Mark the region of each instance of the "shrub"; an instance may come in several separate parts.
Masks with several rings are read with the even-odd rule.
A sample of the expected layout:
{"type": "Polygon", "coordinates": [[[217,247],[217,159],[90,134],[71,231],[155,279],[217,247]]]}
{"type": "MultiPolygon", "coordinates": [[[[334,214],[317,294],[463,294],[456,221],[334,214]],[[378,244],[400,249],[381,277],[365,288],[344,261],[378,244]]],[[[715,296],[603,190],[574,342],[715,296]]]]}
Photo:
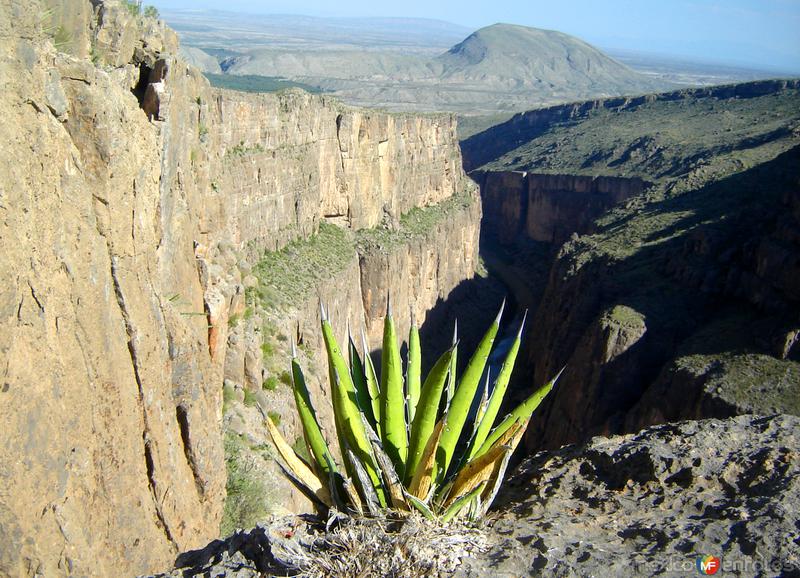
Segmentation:
{"type": "Polygon", "coordinates": [[[280,382],[284,383],[285,385],[292,386],[292,377],[289,371],[284,371],[280,374],[279,378],[280,382]]]}
{"type": "Polygon", "coordinates": [[[53,40],[55,48],[60,51],[66,51],[72,44],[73,38],[72,33],[68,30],[63,26],[58,26],[55,32],[53,40]]]}
{"type": "Polygon", "coordinates": [[[129,11],[131,15],[136,16],[140,15],[141,7],[141,3],[136,0],[122,0],[122,5],[129,11]]]}
{"type": "Polygon", "coordinates": [[[238,528],[250,528],[263,519],[267,513],[265,498],[267,491],[263,482],[252,473],[253,465],[247,463],[243,454],[242,442],[236,434],[228,433],[224,439],[225,458],[227,471],[226,496],[220,530],[222,536],[227,536],[238,528]]]}
{"type": "Polygon", "coordinates": [[[274,391],[277,387],[278,383],[278,379],[274,376],[269,376],[262,384],[262,389],[268,391],[274,391]]]}
{"type": "Polygon", "coordinates": [[[458,516],[480,517],[488,510],[500,486],[511,454],[520,441],[533,411],[552,388],[558,376],[540,388],[503,419],[496,420],[520,345],[524,319],[490,391],[489,376],[481,380],[499,327],[502,310],[486,332],[462,374],[456,380],[457,340],[438,360],[422,383],[420,364],[421,357],[418,328],[413,323],[409,335],[405,378],[390,307],[384,322],[380,379],[376,373],[363,337],[361,354],[350,337],[345,351],[340,348],[322,308],[322,331],[328,357],[335,428],[344,464],[337,464],[322,434],[297,357],[293,351],[292,371],[295,400],[307,443],[312,453],[313,472],[284,440],[276,426],[265,419],[274,442],[296,485],[323,510],[330,508],[357,513],[379,514],[383,509],[418,510],[428,517],[448,521],[458,516]],[[465,428],[473,405],[484,382],[483,390],[471,431],[465,428]],[[456,453],[463,432],[466,442],[461,453],[456,453]]]}
{"type": "Polygon", "coordinates": [[[223,385],[223,414],[227,413],[231,403],[236,399],[235,389],[229,385],[223,385]]]}
{"type": "Polygon", "coordinates": [[[256,407],[257,401],[254,391],[253,393],[250,389],[245,388],[244,391],[244,397],[243,402],[246,407],[256,407]]]}

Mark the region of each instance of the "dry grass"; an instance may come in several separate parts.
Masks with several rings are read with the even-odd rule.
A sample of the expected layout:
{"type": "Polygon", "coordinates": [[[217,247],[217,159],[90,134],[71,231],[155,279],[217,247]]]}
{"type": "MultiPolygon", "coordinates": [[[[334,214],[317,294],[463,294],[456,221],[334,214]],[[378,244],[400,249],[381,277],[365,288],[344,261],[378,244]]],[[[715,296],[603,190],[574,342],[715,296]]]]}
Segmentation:
{"type": "Polygon", "coordinates": [[[354,518],[339,516],[328,523],[329,529],[304,524],[296,527],[290,539],[273,541],[273,552],[285,565],[310,578],[343,578],[448,576],[453,574],[465,556],[487,550],[489,546],[488,536],[481,528],[471,524],[456,522],[444,524],[413,515],[405,518],[384,517],[380,518],[354,518]]]}

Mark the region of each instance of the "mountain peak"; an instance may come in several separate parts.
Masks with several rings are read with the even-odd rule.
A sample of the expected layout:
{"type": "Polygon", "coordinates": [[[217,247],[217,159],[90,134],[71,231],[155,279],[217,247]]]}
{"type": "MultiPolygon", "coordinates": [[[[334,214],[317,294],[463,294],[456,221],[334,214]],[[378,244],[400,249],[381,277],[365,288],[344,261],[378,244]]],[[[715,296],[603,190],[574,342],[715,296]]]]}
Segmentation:
{"type": "Polygon", "coordinates": [[[437,58],[443,67],[445,77],[507,85],[510,88],[571,86],[586,89],[606,85],[609,93],[639,92],[648,80],[611,58],[596,48],[577,38],[560,32],[505,23],[497,23],[478,30],[437,58]]]}

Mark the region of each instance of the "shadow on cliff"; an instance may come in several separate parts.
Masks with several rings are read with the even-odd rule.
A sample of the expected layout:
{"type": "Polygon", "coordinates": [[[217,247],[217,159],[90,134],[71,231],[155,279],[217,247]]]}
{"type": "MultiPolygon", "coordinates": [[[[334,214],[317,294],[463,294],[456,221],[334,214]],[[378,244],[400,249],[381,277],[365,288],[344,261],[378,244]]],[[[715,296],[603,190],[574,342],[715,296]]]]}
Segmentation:
{"type": "MultiPolygon", "coordinates": [[[[689,338],[734,312],[747,313],[754,319],[791,317],[796,324],[797,299],[781,276],[800,267],[799,238],[786,231],[800,231],[800,218],[784,205],[791,194],[797,195],[800,181],[800,146],[772,160],[700,188],[650,205],[647,209],[599,229],[598,235],[586,241],[584,251],[594,251],[598,243],[606,255],[625,251],[625,258],[596,257],[584,264],[576,274],[567,270],[574,265],[575,254],[556,263],[536,318],[538,323],[528,353],[537,382],[568,364],[558,386],[534,416],[527,438],[528,449],[537,450],[585,440],[592,435],[623,433],[625,419],[670,360],[698,349],[721,353],[730,352],[731,342],[711,335],[691,343],[689,338]],[[603,363],[608,336],[598,322],[605,311],[617,305],[627,306],[642,316],[647,329],[641,337],[609,362],[603,363]],[[764,247],[778,247],[768,254],[764,247]]],[[[760,331],[764,338],[749,341],[747,349],[775,356],[769,345],[786,324],[763,322],[760,331]]],[[[752,324],[738,330],[749,333],[752,324]]]]}
{"type": "MultiPolygon", "coordinates": [[[[423,359],[423,376],[427,373],[441,354],[451,346],[452,342],[454,326],[457,320],[459,345],[458,370],[462,371],[478,343],[497,313],[504,298],[507,302],[501,325],[501,331],[510,325],[516,311],[516,302],[504,284],[494,277],[477,275],[472,278],[462,281],[444,298],[439,298],[434,306],[427,312],[424,323],[420,327],[420,337],[423,359]]],[[[376,349],[371,352],[378,371],[380,363],[381,349],[376,349]]],[[[407,348],[405,342],[402,347],[402,355],[405,360],[407,353],[407,348]]],[[[407,337],[401,336],[402,341],[407,337]]]]}

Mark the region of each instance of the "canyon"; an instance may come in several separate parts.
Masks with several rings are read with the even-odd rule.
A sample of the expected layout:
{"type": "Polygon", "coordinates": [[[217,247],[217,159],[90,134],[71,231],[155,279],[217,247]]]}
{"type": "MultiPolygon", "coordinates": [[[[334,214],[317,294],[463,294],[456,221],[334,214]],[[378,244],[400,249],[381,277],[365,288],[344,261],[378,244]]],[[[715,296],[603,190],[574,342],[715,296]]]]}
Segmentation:
{"type": "Polygon", "coordinates": [[[481,184],[486,225],[496,233],[482,231],[482,254],[492,254],[497,272],[525,290],[525,305],[535,311],[527,354],[529,377],[518,385],[526,391],[564,369],[557,388],[534,417],[526,437],[529,449],[556,448],[600,435],[634,432],[649,425],[685,419],[796,412],[800,377],[797,346],[798,215],[798,81],[778,80],[571,104],[529,111],[462,142],[466,166],[481,184]]]}

